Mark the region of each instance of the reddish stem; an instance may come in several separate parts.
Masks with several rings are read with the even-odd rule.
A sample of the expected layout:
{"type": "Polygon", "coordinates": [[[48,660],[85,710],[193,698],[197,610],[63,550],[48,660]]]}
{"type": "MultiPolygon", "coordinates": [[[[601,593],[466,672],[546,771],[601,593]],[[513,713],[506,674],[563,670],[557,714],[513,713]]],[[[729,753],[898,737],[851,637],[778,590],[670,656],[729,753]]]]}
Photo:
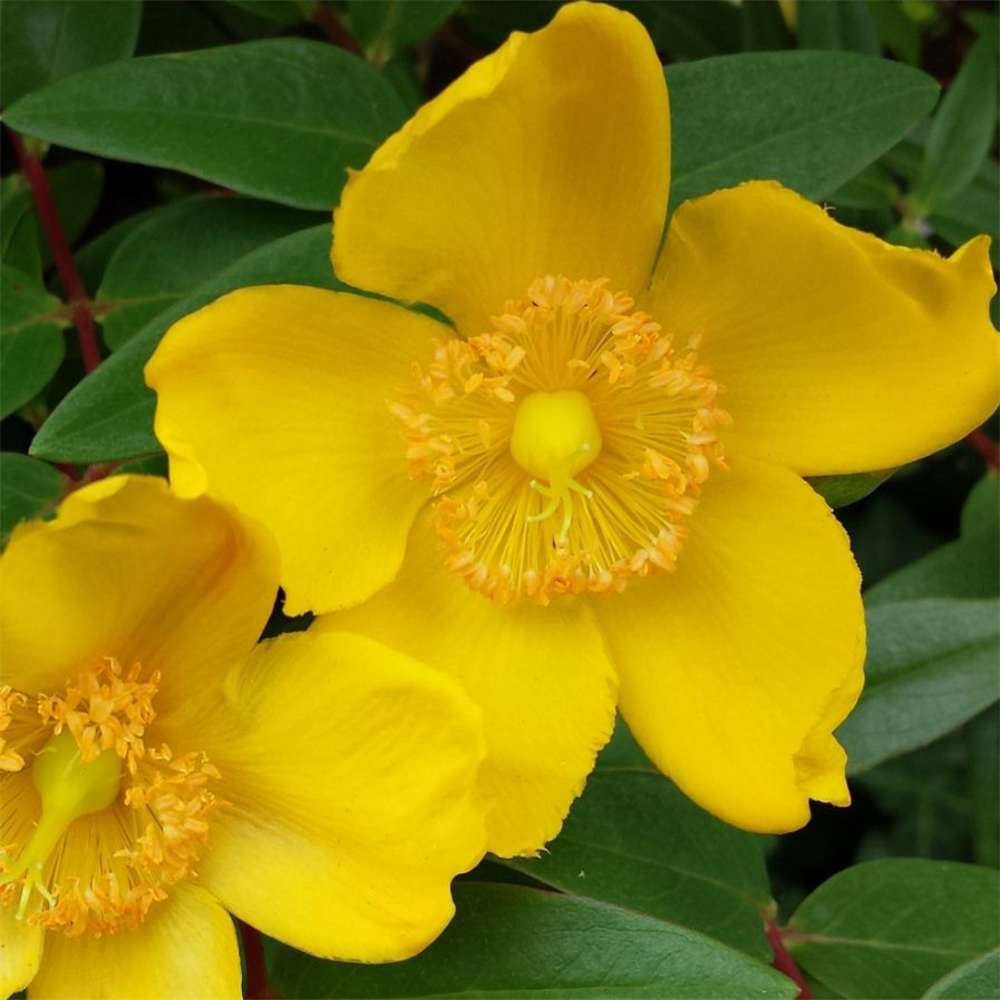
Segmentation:
{"type": "Polygon", "coordinates": [[[265,1000],[273,996],[270,990],[269,980],[261,936],[257,930],[239,919],[238,924],[243,945],[247,973],[244,994],[245,1000],[265,1000]]]}
{"type": "Polygon", "coordinates": [[[13,130],[8,129],[21,169],[31,188],[38,215],[52,251],[57,269],[68,297],[68,302],[72,309],[85,370],[89,373],[97,367],[101,361],[93,317],[89,309],[86,293],[78,273],[61,225],[44,169],[40,160],[27,150],[21,136],[13,130]]]}
{"type": "Polygon", "coordinates": [[[1000,470],[1000,445],[979,428],[968,434],[965,439],[984,459],[990,468],[994,470],[1000,470]]]}
{"type": "Polygon", "coordinates": [[[766,935],[773,951],[773,967],[791,979],[799,988],[797,1000],[812,1000],[812,996],[804,979],[793,958],[786,947],[782,937],[781,930],[773,917],[766,917],[766,935]]]}
{"type": "Polygon", "coordinates": [[[323,31],[331,42],[340,47],[357,55],[363,55],[362,48],[349,32],[342,26],[335,14],[322,0],[318,0],[313,15],[313,20],[323,31]]]}

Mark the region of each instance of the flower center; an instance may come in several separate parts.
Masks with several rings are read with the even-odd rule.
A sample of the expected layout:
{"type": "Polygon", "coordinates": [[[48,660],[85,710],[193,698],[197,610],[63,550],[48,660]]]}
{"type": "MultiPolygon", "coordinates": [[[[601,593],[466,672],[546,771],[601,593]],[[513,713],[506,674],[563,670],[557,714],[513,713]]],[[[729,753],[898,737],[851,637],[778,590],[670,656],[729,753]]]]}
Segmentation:
{"type": "Polygon", "coordinates": [[[542,512],[526,516],[530,523],[547,519],[562,505],[563,518],[558,540],[565,542],[572,522],[572,491],[591,499],[592,493],[573,478],[598,457],[603,441],[588,399],[583,393],[574,389],[554,392],[533,392],[524,397],[517,407],[509,443],[510,453],[521,468],[534,476],[529,485],[549,500],[542,512]]]}
{"type": "Polygon", "coordinates": [[[532,283],[526,299],[507,303],[505,312],[492,320],[493,332],[435,342],[431,363],[414,368],[415,384],[389,407],[402,424],[409,475],[429,482],[435,502],[431,523],[449,550],[446,564],[472,587],[504,605],[525,596],[547,604],[553,594],[619,591],[631,577],[672,570],[688,531],[686,522],[712,469],[726,467],[716,429],[731,420],[716,402],[721,389],[697,357],[700,333],[679,343],[648,315],[636,310],[629,294],[609,292],[605,282],[546,277],[532,283]]]}
{"type": "Polygon", "coordinates": [[[167,886],[192,876],[199,849],[207,840],[206,814],[218,803],[205,785],[219,774],[199,752],[176,758],[168,747],[147,748],[143,739],[156,716],[152,703],[160,681],[156,672],[143,679],[138,663],[126,675],[116,661],[110,658],[81,673],[62,695],[29,697],[6,686],[0,688],[0,845],[0,904],[15,907],[15,917],[73,936],[88,933],[98,935],[138,926],[152,904],[166,898],[167,886]]]}

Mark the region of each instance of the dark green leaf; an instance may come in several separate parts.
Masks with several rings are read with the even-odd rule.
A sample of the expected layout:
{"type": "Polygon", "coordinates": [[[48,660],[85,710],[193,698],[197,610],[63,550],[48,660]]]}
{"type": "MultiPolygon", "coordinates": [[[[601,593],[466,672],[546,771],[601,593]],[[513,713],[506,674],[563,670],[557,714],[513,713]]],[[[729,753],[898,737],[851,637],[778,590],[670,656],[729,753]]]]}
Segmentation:
{"type": "Polygon", "coordinates": [[[0,416],[6,416],[27,402],[44,388],[55,373],[65,354],[65,344],[61,330],[69,325],[66,310],[62,303],[48,293],[38,281],[6,265],[0,267],[0,382],[0,416]]]}
{"type": "Polygon", "coordinates": [[[180,170],[245,193],[305,208],[328,209],[336,204],[349,167],[361,167],[381,141],[402,123],[404,114],[400,100],[389,83],[371,65],[334,46],[299,39],[274,39],[189,53],[148,57],[88,71],[22,99],[8,109],[3,118],[9,125],[52,142],[109,157],[180,170]]]}
{"type": "Polygon", "coordinates": [[[41,516],[54,506],[63,492],[66,480],[64,476],[50,465],[17,453],[3,452],[0,456],[0,545],[5,545],[12,530],[19,521],[41,516]]]}
{"type": "Polygon", "coordinates": [[[88,0],[87,4],[75,0],[4,0],[0,6],[0,34],[3,38],[3,59],[0,67],[0,99],[6,107],[24,95],[62,77],[90,67],[128,58],[135,48],[142,11],[142,0],[88,0]]]}
{"type": "Polygon", "coordinates": [[[353,35],[361,44],[368,58],[376,65],[381,66],[398,50],[428,39],[459,6],[459,0],[348,0],[347,9],[353,35]]]}
{"type": "Polygon", "coordinates": [[[971,960],[960,966],[931,986],[923,996],[924,1000],[995,1000],[1000,994],[1000,950],[994,949],[986,954],[971,960]]]}
{"type": "Polygon", "coordinates": [[[989,511],[996,511],[1000,491],[995,476],[987,475],[975,488],[967,504],[963,534],[959,540],[944,545],[881,581],[866,593],[867,606],[927,597],[984,598],[1000,596],[1000,568],[997,563],[1000,550],[1000,519],[995,512],[990,518],[989,511]]]}
{"type": "Polygon", "coordinates": [[[868,611],[868,657],[866,665],[866,689],[859,704],[838,731],[838,738],[846,748],[852,773],[867,769],[882,761],[926,744],[966,722],[1000,697],[1000,675],[996,669],[1000,650],[1000,604],[994,600],[973,601],[924,599],[874,607],[868,611]]]}
{"type": "Polygon", "coordinates": [[[913,198],[928,212],[947,202],[962,192],[972,181],[989,154],[997,124],[996,97],[998,82],[998,61],[997,44],[995,35],[981,36],[973,46],[960,68],[934,117],[927,143],[925,157],[913,198]]]}
{"type": "Polygon", "coordinates": [[[807,480],[814,490],[821,495],[832,508],[846,506],[861,500],[894,474],[895,468],[875,472],[841,475],[812,477],[807,480]]]}
{"type": "Polygon", "coordinates": [[[32,203],[27,183],[19,172],[0,180],[0,261],[9,266],[40,281],[42,277],[41,252],[38,229],[31,207],[32,203]]]}
{"type": "Polygon", "coordinates": [[[174,204],[144,223],[126,237],[110,259],[97,296],[96,308],[101,312],[105,342],[114,351],[162,311],[203,284],[255,248],[321,221],[316,215],[246,198],[198,198],[174,204]]]}
{"type": "Polygon", "coordinates": [[[863,0],[810,0],[796,5],[799,44],[802,49],[843,50],[878,56],[880,49],[877,29],[867,3],[863,0]]]}
{"type": "Polygon", "coordinates": [[[770,898],[767,876],[757,839],[717,820],[693,804],[669,780],[658,774],[602,771],[591,776],[582,797],[576,801],[559,836],[538,859],[517,858],[502,862],[541,882],[577,896],[608,902],[701,932],[766,961],[770,955],[761,914],[770,898]]]}
{"type": "Polygon", "coordinates": [[[615,998],[626,997],[695,998],[792,998],[797,994],[793,984],[770,968],[701,935],[609,905],[520,887],[468,883],[455,886],[458,914],[439,940],[418,956],[402,964],[375,966],[326,962],[282,949],[273,971],[273,986],[285,996],[328,998],[517,998],[615,998]]]}
{"type": "Polygon", "coordinates": [[[858,865],[843,871],[819,887],[797,910],[789,925],[792,936],[788,937],[795,959],[813,975],[843,995],[861,1000],[912,1000],[953,969],[997,946],[1000,935],[1000,877],[996,871],[953,863],[894,859],[858,865]]]}
{"type": "Polygon", "coordinates": [[[931,228],[950,244],[957,247],[978,234],[985,233],[991,236],[990,256],[995,269],[1000,266],[1000,214],[995,210],[1000,198],[1000,167],[995,160],[989,158],[984,166],[973,180],[961,193],[940,206],[926,219],[931,228]]]}
{"type": "Polygon", "coordinates": [[[725,0],[627,0],[616,5],[637,16],[647,29],[658,51],[676,59],[695,59],[740,51],[742,21],[739,8],[725,0]]]}
{"type": "Polygon", "coordinates": [[[754,178],[774,178],[814,199],[824,197],[855,175],[906,134],[933,106],[938,86],[923,73],[900,64],[844,52],[777,52],[730,55],[666,68],[671,97],[673,166],[672,207],[688,198],[754,178]]]}
{"type": "Polygon", "coordinates": [[[977,863],[995,868],[1000,866],[1000,760],[1000,710],[994,705],[971,722],[964,731],[969,765],[969,778],[974,858],[977,863]]]}
{"type": "Polygon", "coordinates": [[[250,13],[257,17],[272,21],[286,28],[295,26],[311,19],[319,0],[226,0],[229,4],[250,13]]]}
{"type": "Polygon", "coordinates": [[[152,429],[155,396],[145,385],[141,371],[160,338],[172,323],[233,289],[250,285],[287,282],[333,288],[340,287],[333,275],[328,260],[330,226],[324,225],[291,235],[252,252],[155,318],[122,348],[72,390],[44,424],[32,442],[32,453],[48,460],[86,463],[127,459],[160,451],[152,429]]]}
{"type": "Polygon", "coordinates": [[[790,30],[777,0],[755,0],[749,3],[741,3],[739,7],[742,21],[742,47],[744,51],[780,51],[788,48],[793,44],[790,30]]]}

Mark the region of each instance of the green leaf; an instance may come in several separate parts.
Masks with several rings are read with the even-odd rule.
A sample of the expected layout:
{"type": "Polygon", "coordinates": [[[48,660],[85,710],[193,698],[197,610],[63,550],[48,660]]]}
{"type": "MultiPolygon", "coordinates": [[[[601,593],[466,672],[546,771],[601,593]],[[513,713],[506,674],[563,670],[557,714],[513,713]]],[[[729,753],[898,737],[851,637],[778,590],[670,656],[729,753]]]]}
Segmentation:
{"type": "Polygon", "coordinates": [[[878,0],[869,4],[869,11],[876,25],[879,38],[884,47],[903,61],[914,66],[919,65],[921,52],[921,34],[917,23],[907,15],[900,0],[878,0]]]}
{"type": "Polygon", "coordinates": [[[88,0],[87,4],[73,0],[4,0],[0,5],[0,34],[3,38],[3,59],[0,65],[0,99],[6,107],[24,95],[60,78],[87,68],[128,58],[135,48],[142,11],[142,0],[88,0]]]}
{"type": "Polygon", "coordinates": [[[101,315],[105,342],[114,351],[161,312],[254,249],[321,221],[316,215],[253,199],[203,197],[176,203],[139,226],[125,238],[110,259],[94,305],[101,315]]]}
{"type": "Polygon", "coordinates": [[[851,772],[863,771],[886,759],[924,745],[965,723],[1000,697],[1000,675],[996,669],[1000,650],[1000,603],[994,600],[957,600],[923,599],[874,607],[867,612],[868,644],[865,691],[859,704],[838,731],[838,738],[846,748],[851,772]]]}
{"type": "Polygon", "coordinates": [[[726,0],[625,0],[615,5],[630,12],[642,21],[658,50],[674,59],[696,59],[739,51],[741,47],[742,20],[739,8],[726,0]]]}
{"type": "Polygon", "coordinates": [[[376,966],[328,962],[280,949],[271,982],[282,995],[291,997],[414,998],[594,998],[647,997],[672,998],[793,998],[797,992],[792,982],[766,966],[691,931],[604,904],[521,887],[467,883],[454,886],[458,914],[439,939],[423,953],[404,963],[376,966]]]}
{"type": "Polygon", "coordinates": [[[160,451],[152,429],[155,396],[144,384],[142,370],[162,335],[174,322],[233,289],[250,285],[287,282],[340,289],[329,263],[330,226],[324,225],[290,235],[253,251],[156,317],[68,394],[35,436],[30,452],[47,460],[86,463],[128,459],[160,451]]]}
{"type": "Polygon", "coordinates": [[[396,51],[429,38],[459,7],[459,0],[348,0],[347,9],[353,35],[361,44],[368,58],[376,65],[382,66],[396,51]]]}
{"type": "Polygon", "coordinates": [[[860,0],[810,0],[796,5],[799,44],[802,49],[843,50],[878,56],[880,49],[877,29],[868,4],[860,0]]]}
{"type": "Polygon", "coordinates": [[[617,905],[703,933],[766,961],[770,957],[761,914],[770,897],[767,875],[757,839],[710,816],[687,799],[669,780],[658,774],[603,771],[590,776],[583,796],[576,801],[560,834],[539,858],[503,860],[504,864],[564,892],[617,905]]]}
{"type": "Polygon", "coordinates": [[[0,262],[41,281],[42,277],[41,252],[38,227],[31,209],[32,199],[26,181],[21,173],[15,173],[0,180],[0,262]]]}
{"type": "Polygon", "coordinates": [[[901,64],[844,52],[768,52],[731,55],[671,66],[665,70],[671,95],[673,167],[671,202],[673,208],[686,199],[753,178],[773,178],[815,200],[828,195],[901,139],[933,107],[938,87],[927,75],[901,64]]]}
{"type": "Polygon", "coordinates": [[[932,122],[921,171],[913,198],[928,212],[960,194],[972,181],[989,154],[997,124],[996,97],[998,82],[998,55],[995,34],[981,36],[972,47],[945,95],[932,122]]]}
{"type": "Polygon", "coordinates": [[[1000,950],[995,949],[960,966],[931,986],[923,996],[925,1000],[995,1000],[1000,994],[1000,950]]]}
{"type": "Polygon", "coordinates": [[[892,476],[896,469],[889,469],[873,472],[813,477],[808,478],[807,482],[834,509],[854,503],[867,496],[892,476]]]}
{"type": "Polygon", "coordinates": [[[48,464],[17,453],[3,451],[0,455],[0,546],[5,546],[11,532],[18,522],[27,519],[41,517],[57,503],[65,488],[66,479],[60,472],[48,464]]]}
{"type": "Polygon", "coordinates": [[[58,368],[65,354],[65,345],[62,332],[69,324],[66,308],[59,300],[49,294],[36,279],[3,264],[0,268],[0,390],[0,416],[7,416],[29,401],[46,386],[58,368]]]}
{"type": "Polygon", "coordinates": [[[189,53],[147,57],[91,70],[26,97],[9,108],[3,116],[8,125],[51,142],[104,156],[183,171],[245,193],[304,208],[329,209],[337,202],[349,167],[361,167],[382,140],[404,122],[404,110],[393,88],[373,67],[342,49],[316,42],[289,38],[265,40],[189,53]]]}
{"type": "Polygon", "coordinates": [[[1000,935],[1000,875],[993,870],[955,863],[893,859],[857,865],[835,875],[809,896],[792,917],[786,939],[796,960],[810,973],[842,995],[858,999],[906,1000],[921,996],[936,981],[961,964],[997,946],[1000,935]]]}

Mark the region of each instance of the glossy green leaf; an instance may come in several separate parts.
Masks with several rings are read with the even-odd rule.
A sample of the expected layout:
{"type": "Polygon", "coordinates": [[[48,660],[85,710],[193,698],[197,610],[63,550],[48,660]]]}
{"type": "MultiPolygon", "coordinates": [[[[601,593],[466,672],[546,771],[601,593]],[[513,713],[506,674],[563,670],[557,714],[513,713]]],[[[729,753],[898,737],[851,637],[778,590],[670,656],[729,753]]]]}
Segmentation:
{"type": "Polygon", "coordinates": [[[591,775],[583,795],[574,804],[561,833],[540,857],[533,859],[516,858],[503,863],[543,883],[575,895],[608,902],[704,933],[766,961],[770,957],[761,914],[770,899],[768,880],[757,839],[719,821],[692,803],[667,779],[659,774],[604,771],[591,775]]]}
{"type": "Polygon", "coordinates": [[[1000,994],[1000,950],[995,949],[960,966],[934,984],[923,996],[924,1000],[995,1000],[1000,994]]]}
{"type": "Polygon", "coordinates": [[[791,935],[786,939],[796,960],[811,974],[841,994],[859,1000],[911,1000],[922,995],[935,982],[960,965],[996,947],[1000,938],[1000,875],[994,870],[953,863],[895,859],[857,865],[837,874],[814,891],[797,910],[789,924],[791,935]]]}
{"type": "Polygon", "coordinates": [[[381,141],[403,123],[403,106],[390,84],[366,62],[331,45],[286,37],[188,53],[147,57],[92,70],[23,98],[3,114],[10,126],[51,142],[104,156],[184,171],[245,193],[304,208],[329,209],[336,204],[349,167],[361,167],[381,141]]]}
{"type": "Polygon", "coordinates": [[[38,281],[4,264],[0,269],[0,373],[0,416],[6,416],[25,404],[47,385],[64,357],[65,347],[62,330],[69,325],[67,310],[59,300],[49,294],[38,281]]]}
{"type": "Polygon", "coordinates": [[[377,65],[382,65],[398,50],[429,38],[459,7],[459,0],[348,0],[347,11],[352,33],[362,46],[368,58],[377,65]]]}
{"type": "Polygon", "coordinates": [[[838,731],[838,736],[848,753],[850,771],[862,771],[886,759],[924,745],[965,723],[1000,697],[1000,674],[996,668],[1000,654],[1000,604],[995,600],[963,600],[922,599],[874,607],[867,612],[868,650],[865,691],[858,705],[838,731]]]}
{"type": "Polygon", "coordinates": [[[997,125],[998,52],[995,34],[981,36],[972,47],[944,97],[934,117],[928,137],[925,156],[914,197],[928,212],[961,193],[973,180],[989,153],[997,125]]]}
{"type": "Polygon", "coordinates": [[[3,58],[0,64],[0,100],[6,107],[26,94],[62,77],[90,67],[128,58],[135,48],[142,11],[142,0],[89,0],[85,4],[75,0],[4,0],[0,5],[0,34],[3,38],[3,58]]]}
{"type": "Polygon", "coordinates": [[[197,198],[175,204],[138,227],[124,239],[108,263],[95,305],[101,316],[105,342],[114,351],[161,312],[254,249],[321,221],[316,215],[257,200],[238,198],[197,198]]]}
{"type": "Polygon", "coordinates": [[[832,508],[836,508],[849,505],[862,499],[891,477],[896,469],[888,469],[879,471],[853,474],[812,477],[807,480],[814,490],[821,495],[832,508]]]}
{"type": "Polygon", "coordinates": [[[802,49],[837,50],[851,51],[874,56],[878,56],[880,48],[876,24],[865,0],[810,0],[796,5],[798,42],[802,49]]]}
{"type": "Polygon", "coordinates": [[[666,72],[671,97],[673,166],[672,207],[688,198],[754,178],[774,178],[814,199],[826,196],[882,154],[909,131],[933,106],[938,87],[931,78],[909,66],[850,53],[813,51],[746,53],[669,66],[666,72]]]}
{"type": "Polygon", "coordinates": [[[5,545],[11,532],[19,521],[42,516],[54,507],[65,489],[66,479],[60,472],[48,464],[17,453],[4,452],[0,454],[0,545],[5,545]]]}
{"type": "Polygon", "coordinates": [[[283,996],[325,998],[513,998],[608,998],[635,997],[684,998],[794,998],[795,984],[760,962],[685,929],[606,904],[515,886],[466,883],[454,887],[458,913],[443,935],[423,953],[404,963],[379,966],[326,962],[281,949],[273,973],[273,985],[283,996]]]}
{"type": "Polygon", "coordinates": [[[31,453],[48,460],[84,463],[123,460],[160,451],[152,429],[155,395],[144,385],[142,369],[162,335],[173,322],[231,290],[249,285],[288,282],[332,288],[341,287],[333,276],[328,257],[330,226],[326,224],[285,237],[254,251],[157,316],[131,340],[70,392],[41,428],[32,443],[31,453]]]}
{"type": "Polygon", "coordinates": [[[31,206],[31,196],[26,181],[20,173],[15,173],[0,180],[0,262],[40,281],[42,277],[41,250],[38,227],[31,206]]]}

